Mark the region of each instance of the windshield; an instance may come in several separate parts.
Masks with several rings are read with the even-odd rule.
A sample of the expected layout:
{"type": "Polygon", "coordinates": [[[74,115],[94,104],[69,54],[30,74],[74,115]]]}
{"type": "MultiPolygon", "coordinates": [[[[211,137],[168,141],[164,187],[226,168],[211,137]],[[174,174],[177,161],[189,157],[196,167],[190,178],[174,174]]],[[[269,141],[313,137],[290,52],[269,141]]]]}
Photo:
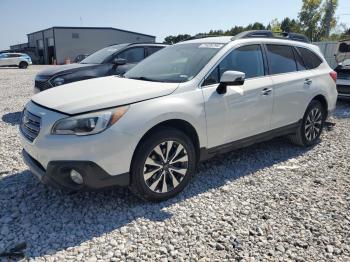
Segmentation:
{"type": "Polygon", "coordinates": [[[127,46],[129,44],[118,44],[120,45],[115,45],[104,48],[95,52],[84,59],[79,63],[86,64],[100,64],[104,62],[105,60],[111,56],[116,52],[127,46]]]}
{"type": "Polygon", "coordinates": [[[181,44],[167,47],[159,51],[141,62],[124,75],[126,78],[137,79],[160,82],[172,82],[179,83],[188,81],[194,78],[209,61],[224,45],[211,43],[207,44],[199,43],[194,44],[190,43],[188,44],[181,44]]]}

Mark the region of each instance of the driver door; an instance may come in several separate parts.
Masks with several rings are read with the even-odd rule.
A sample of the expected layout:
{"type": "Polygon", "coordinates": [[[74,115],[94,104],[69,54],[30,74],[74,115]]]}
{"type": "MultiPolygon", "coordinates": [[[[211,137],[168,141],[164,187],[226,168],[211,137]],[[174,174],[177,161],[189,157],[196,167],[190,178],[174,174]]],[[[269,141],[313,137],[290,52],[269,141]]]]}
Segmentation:
{"type": "Polygon", "coordinates": [[[208,148],[222,145],[259,134],[270,130],[273,102],[273,96],[272,81],[270,77],[265,75],[265,65],[261,45],[246,45],[238,48],[230,52],[214,69],[203,82],[202,88],[205,104],[205,108],[207,124],[208,148]],[[219,84],[219,79],[225,71],[238,71],[246,73],[246,79],[243,85],[239,86],[227,86],[227,92],[224,94],[218,94],[216,90],[219,84]]]}
{"type": "Polygon", "coordinates": [[[117,67],[116,70],[115,74],[120,75],[122,75],[133,67],[145,58],[145,48],[143,47],[135,47],[126,50],[118,54],[115,58],[119,58],[124,59],[126,60],[126,64],[117,67]]]}

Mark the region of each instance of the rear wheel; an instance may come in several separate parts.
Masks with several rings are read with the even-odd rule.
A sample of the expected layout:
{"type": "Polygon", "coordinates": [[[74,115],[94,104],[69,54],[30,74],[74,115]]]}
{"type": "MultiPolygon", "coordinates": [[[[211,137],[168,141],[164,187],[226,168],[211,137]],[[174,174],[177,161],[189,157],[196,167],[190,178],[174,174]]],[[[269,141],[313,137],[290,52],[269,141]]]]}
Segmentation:
{"type": "Polygon", "coordinates": [[[165,200],[174,196],[183,190],[190,180],[195,171],[196,157],[194,145],[187,135],[175,129],[166,128],[155,132],[146,138],[138,147],[131,168],[131,182],[130,189],[139,197],[145,200],[154,201],[160,201],[165,200]]]}
{"type": "Polygon", "coordinates": [[[20,61],[19,68],[23,69],[26,69],[28,67],[28,63],[27,63],[23,61],[21,63],[20,61]]]}
{"type": "Polygon", "coordinates": [[[317,100],[313,100],[309,105],[305,113],[301,124],[294,135],[290,136],[291,141],[295,144],[301,146],[308,147],[306,146],[311,146],[317,143],[322,132],[324,124],[325,118],[325,109],[321,103],[317,100]]]}

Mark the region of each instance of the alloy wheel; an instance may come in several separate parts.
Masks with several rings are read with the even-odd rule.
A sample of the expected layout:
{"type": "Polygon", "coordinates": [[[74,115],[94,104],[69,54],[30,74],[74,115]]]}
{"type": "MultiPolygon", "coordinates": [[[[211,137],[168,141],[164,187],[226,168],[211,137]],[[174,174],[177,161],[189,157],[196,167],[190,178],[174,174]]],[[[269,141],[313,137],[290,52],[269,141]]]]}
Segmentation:
{"type": "Polygon", "coordinates": [[[166,193],[171,191],[175,189],[181,182],[187,173],[188,167],[188,155],[186,150],[184,146],[180,143],[176,141],[166,141],[162,143],[157,145],[150,153],[146,159],[143,170],[143,174],[144,180],[149,189],[157,193],[166,193]]]}
{"type": "Polygon", "coordinates": [[[317,138],[320,134],[322,130],[322,122],[323,118],[321,110],[319,108],[315,107],[309,113],[306,119],[305,124],[305,136],[308,141],[312,141],[317,138]]]}

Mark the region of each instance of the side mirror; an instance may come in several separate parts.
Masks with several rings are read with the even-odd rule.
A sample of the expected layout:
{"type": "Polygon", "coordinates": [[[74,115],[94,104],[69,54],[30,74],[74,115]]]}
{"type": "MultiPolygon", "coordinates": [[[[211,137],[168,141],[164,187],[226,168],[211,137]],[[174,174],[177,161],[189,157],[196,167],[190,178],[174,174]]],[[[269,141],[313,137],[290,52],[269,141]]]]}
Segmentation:
{"type": "Polygon", "coordinates": [[[122,58],[115,58],[114,61],[113,60],[115,66],[125,65],[127,62],[127,60],[122,58]]]}
{"type": "Polygon", "coordinates": [[[227,86],[234,86],[243,85],[245,80],[245,73],[237,71],[226,71],[226,73],[225,71],[221,77],[220,82],[220,83],[216,90],[218,94],[223,94],[227,92],[227,86]]]}

